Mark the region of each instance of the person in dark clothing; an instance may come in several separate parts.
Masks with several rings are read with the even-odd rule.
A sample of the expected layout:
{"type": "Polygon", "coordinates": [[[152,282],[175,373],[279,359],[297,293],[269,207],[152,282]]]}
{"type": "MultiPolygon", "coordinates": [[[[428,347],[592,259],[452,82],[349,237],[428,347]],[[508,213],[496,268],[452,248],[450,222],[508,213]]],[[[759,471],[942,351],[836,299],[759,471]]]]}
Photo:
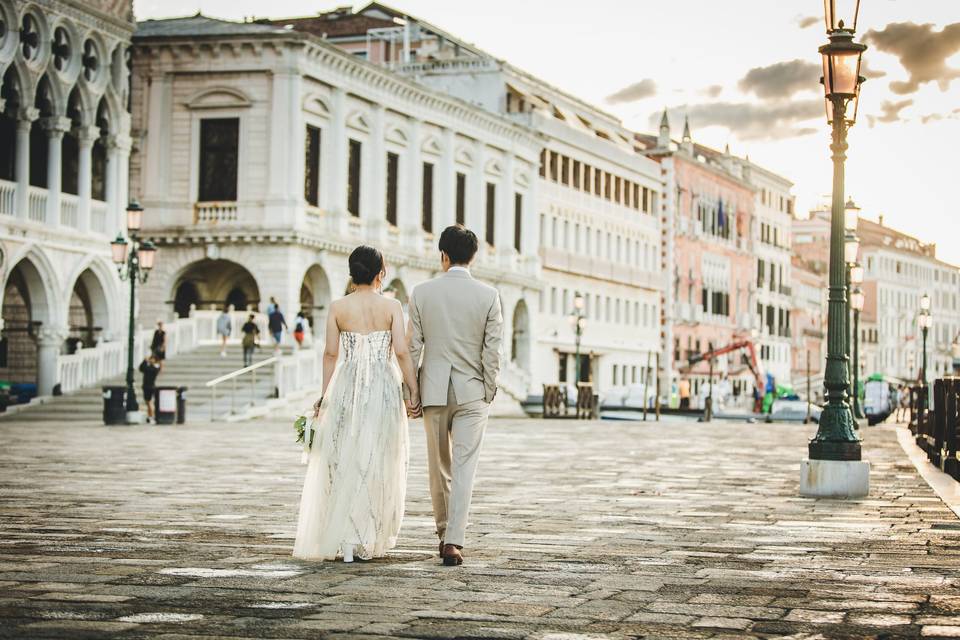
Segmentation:
{"type": "Polygon", "coordinates": [[[162,321],[157,321],[157,328],[154,333],[151,343],[151,353],[158,362],[161,368],[166,355],[166,333],[164,329],[164,325],[162,321]]]}
{"type": "Polygon", "coordinates": [[[252,365],[254,349],[256,348],[260,331],[254,320],[255,316],[251,313],[248,319],[241,328],[242,334],[243,362],[245,368],[252,365]]]}
{"type": "Polygon", "coordinates": [[[275,343],[275,352],[279,352],[283,333],[283,330],[287,328],[285,319],[278,305],[276,305],[268,318],[268,327],[275,343]]]}
{"type": "Polygon", "coordinates": [[[156,394],[156,381],[161,369],[160,361],[152,354],[141,362],[139,369],[143,376],[142,388],[144,401],[147,408],[147,418],[148,422],[154,419],[154,408],[153,401],[156,394]]]}

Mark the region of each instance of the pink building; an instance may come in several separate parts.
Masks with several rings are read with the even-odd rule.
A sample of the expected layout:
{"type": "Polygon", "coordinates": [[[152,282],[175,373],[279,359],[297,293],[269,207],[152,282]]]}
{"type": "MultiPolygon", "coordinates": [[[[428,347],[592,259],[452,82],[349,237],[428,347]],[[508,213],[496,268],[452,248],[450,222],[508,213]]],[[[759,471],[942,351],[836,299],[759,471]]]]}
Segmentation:
{"type": "MultiPolygon", "coordinates": [[[[661,215],[663,234],[663,270],[668,279],[663,296],[662,338],[665,353],[670,353],[669,383],[674,389],[682,379],[690,382],[691,406],[699,408],[708,392],[708,361],[690,366],[690,357],[713,348],[719,349],[741,339],[751,339],[754,326],[756,264],[752,249],[755,189],[744,176],[744,163],[727,152],[722,153],[693,143],[687,123],[680,144],[670,141],[669,125],[665,113],[658,137],[638,135],[638,140],[648,146],[648,155],[661,161],[668,196],[661,215]]],[[[714,395],[721,404],[749,407],[752,403],[755,378],[741,358],[742,352],[733,352],[715,361],[714,395]]]]}

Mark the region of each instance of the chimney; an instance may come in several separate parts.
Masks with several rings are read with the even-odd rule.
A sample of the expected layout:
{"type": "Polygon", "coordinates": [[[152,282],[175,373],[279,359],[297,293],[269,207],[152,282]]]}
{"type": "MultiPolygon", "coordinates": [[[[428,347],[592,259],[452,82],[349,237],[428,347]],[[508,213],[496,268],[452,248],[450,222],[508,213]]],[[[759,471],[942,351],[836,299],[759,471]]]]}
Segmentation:
{"type": "Polygon", "coordinates": [[[884,222],[884,218],[883,214],[880,214],[878,218],[878,224],[882,227],[884,222]]]}

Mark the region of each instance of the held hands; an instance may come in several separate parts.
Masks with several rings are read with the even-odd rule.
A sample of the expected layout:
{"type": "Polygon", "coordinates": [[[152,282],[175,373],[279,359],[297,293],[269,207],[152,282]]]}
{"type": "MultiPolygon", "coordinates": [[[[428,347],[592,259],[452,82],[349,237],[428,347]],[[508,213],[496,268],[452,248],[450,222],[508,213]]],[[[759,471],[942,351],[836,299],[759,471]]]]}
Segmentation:
{"type": "Polygon", "coordinates": [[[421,417],[423,413],[420,397],[418,391],[412,391],[410,394],[408,399],[405,399],[405,403],[407,411],[408,418],[415,419],[421,417]]]}

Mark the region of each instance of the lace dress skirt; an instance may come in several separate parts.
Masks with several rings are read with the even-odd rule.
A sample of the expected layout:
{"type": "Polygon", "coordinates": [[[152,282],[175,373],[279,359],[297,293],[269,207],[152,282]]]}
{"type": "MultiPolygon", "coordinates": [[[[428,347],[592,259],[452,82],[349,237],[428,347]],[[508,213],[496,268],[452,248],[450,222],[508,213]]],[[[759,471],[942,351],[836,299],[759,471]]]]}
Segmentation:
{"type": "Polygon", "coordinates": [[[341,333],[342,358],[331,380],[321,408],[322,413],[309,457],[301,500],[293,557],[312,560],[335,559],[344,544],[356,545],[355,552],[363,556],[381,557],[396,544],[403,516],[408,462],[408,424],[402,396],[401,374],[393,358],[390,332],[383,331],[369,334],[341,333]]]}

